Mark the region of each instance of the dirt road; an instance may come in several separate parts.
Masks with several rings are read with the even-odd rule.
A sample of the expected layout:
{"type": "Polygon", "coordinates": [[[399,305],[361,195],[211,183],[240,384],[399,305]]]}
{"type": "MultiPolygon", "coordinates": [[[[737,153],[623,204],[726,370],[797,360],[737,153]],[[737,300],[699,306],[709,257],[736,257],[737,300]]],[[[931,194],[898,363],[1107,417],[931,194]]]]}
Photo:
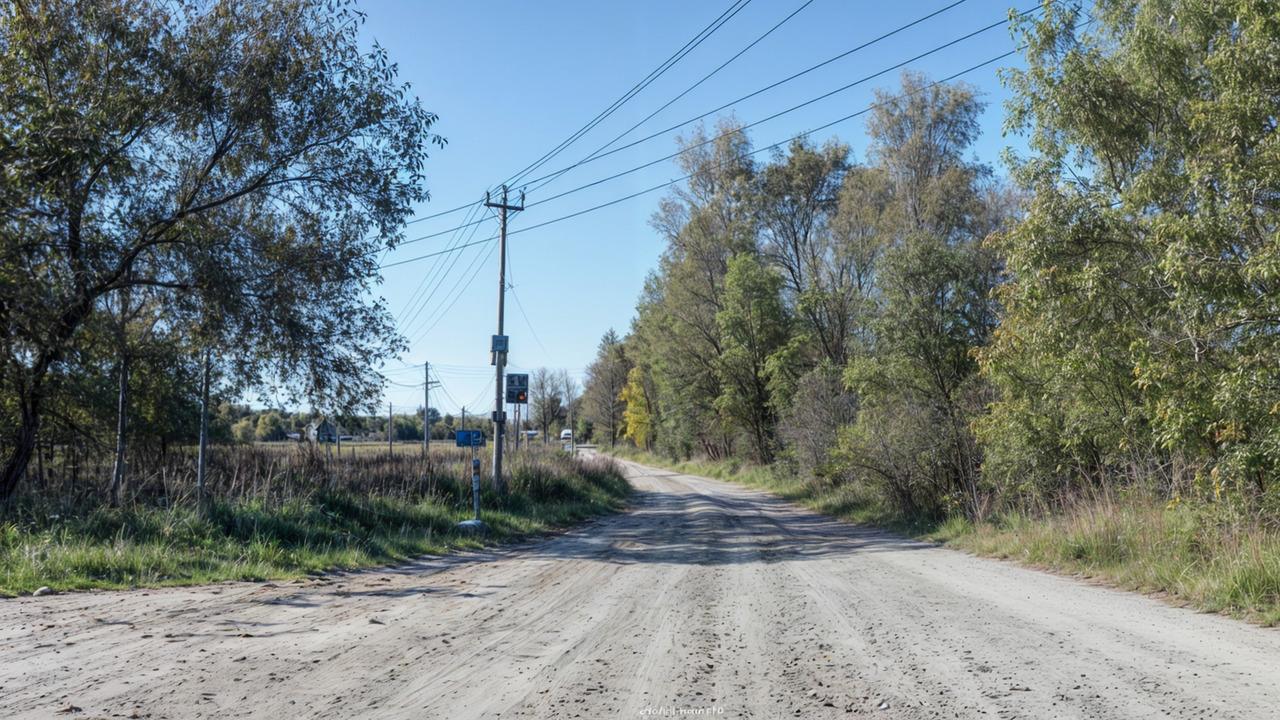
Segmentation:
{"type": "Polygon", "coordinates": [[[871,532],[813,515],[765,495],[711,480],[628,465],[637,494],[633,510],[555,538],[501,551],[302,582],[66,595],[0,601],[0,717],[309,718],[784,717],[989,718],[1280,718],[1280,633],[1164,605],[1152,600],[871,532]]]}

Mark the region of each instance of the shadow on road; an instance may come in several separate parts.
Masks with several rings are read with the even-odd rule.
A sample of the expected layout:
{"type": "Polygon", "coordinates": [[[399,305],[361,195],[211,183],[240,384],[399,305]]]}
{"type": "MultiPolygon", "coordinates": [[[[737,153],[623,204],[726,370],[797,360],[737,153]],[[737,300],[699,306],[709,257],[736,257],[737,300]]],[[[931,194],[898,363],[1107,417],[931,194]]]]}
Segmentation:
{"type": "Polygon", "coordinates": [[[558,558],[582,559],[621,564],[645,563],[710,565],[801,561],[876,552],[922,550],[936,546],[871,528],[861,527],[800,509],[782,500],[763,493],[736,495],[664,490],[634,492],[632,511],[554,541],[527,548],[523,553],[558,558]]]}

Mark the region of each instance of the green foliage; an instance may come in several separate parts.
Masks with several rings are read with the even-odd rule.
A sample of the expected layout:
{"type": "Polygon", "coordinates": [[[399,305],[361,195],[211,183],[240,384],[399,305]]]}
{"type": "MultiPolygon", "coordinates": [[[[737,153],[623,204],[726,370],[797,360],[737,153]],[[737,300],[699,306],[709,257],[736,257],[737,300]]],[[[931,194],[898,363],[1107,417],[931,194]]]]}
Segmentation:
{"type": "Polygon", "coordinates": [[[255,439],[259,441],[279,441],[285,439],[288,430],[283,415],[276,411],[268,411],[258,416],[254,433],[255,439]]]}
{"type": "Polygon", "coordinates": [[[980,241],[1009,218],[1014,201],[991,177],[990,169],[964,157],[976,137],[981,102],[964,85],[937,85],[908,72],[898,94],[881,93],[870,123],[870,166],[854,164],[846,146],[833,142],[819,148],[798,140],[760,166],[745,155],[746,139],[731,121],[722,122],[714,139],[696,135],[682,157],[692,176],[688,186],[664,201],[653,222],[669,244],[641,299],[627,351],[639,370],[628,396],[645,399],[643,444],[675,458],[698,452],[716,460],[738,454],[766,464],[782,450],[791,462],[803,458],[808,473],[878,487],[908,512],[935,514],[958,508],[975,515],[986,511],[992,499],[978,477],[981,457],[970,425],[988,399],[972,352],[986,343],[996,318],[990,290],[1000,279],[1000,260],[980,241]],[[824,384],[843,369],[849,390],[824,384]],[[786,418],[788,447],[779,447],[779,418],[786,418]],[[824,447],[815,447],[808,438],[824,438],[824,447]],[[849,426],[836,449],[839,427],[849,426]]]}
{"type": "Polygon", "coordinates": [[[647,449],[650,445],[653,434],[653,420],[649,401],[644,388],[644,374],[642,368],[634,367],[628,374],[628,380],[620,394],[621,401],[625,404],[624,419],[624,436],[641,449],[647,449]]]}
{"type": "Polygon", "coordinates": [[[105,356],[135,361],[133,409],[138,432],[189,428],[193,361],[212,348],[222,382],[231,393],[268,389],[346,411],[367,402],[380,388],[367,359],[399,344],[386,310],[365,300],[377,276],[378,255],[416,204],[426,199],[422,171],[435,118],[409,96],[381,48],[362,48],[359,11],[343,0],[168,2],[121,0],[88,2],[11,3],[0,15],[0,221],[0,320],[4,326],[0,365],[0,423],[7,431],[0,497],[7,500],[26,471],[42,421],[52,414],[85,435],[99,430],[59,412],[71,399],[115,397],[111,393],[78,394],[94,381],[107,388],[105,356]]]}
{"type": "Polygon", "coordinates": [[[883,95],[870,124],[872,154],[890,185],[877,208],[877,230],[884,239],[878,244],[874,283],[878,291],[862,342],[845,370],[845,380],[860,402],[856,421],[842,433],[835,459],[849,477],[878,488],[906,516],[940,516],[955,509],[976,517],[988,511],[991,499],[980,478],[981,456],[970,426],[983,409],[985,391],[972,353],[985,344],[996,319],[989,293],[999,278],[999,262],[980,242],[1005,217],[1001,194],[988,185],[989,169],[966,160],[962,154],[975,137],[980,105],[965,86],[932,86],[923,78],[907,73],[900,96],[883,95]]]}
{"type": "Polygon", "coordinates": [[[1274,88],[1280,80],[1280,17],[1266,3],[1099,2],[1090,27],[1077,29],[1078,13],[1058,5],[1026,29],[1028,68],[1008,75],[1016,96],[1010,105],[1010,124],[1031,133],[1033,156],[1014,162],[1015,175],[1032,197],[1024,221],[997,241],[1013,279],[1000,293],[1006,311],[993,345],[983,356],[983,367],[1002,392],[981,432],[992,449],[989,472],[1003,484],[1028,482],[1050,494],[1083,479],[1119,478],[1154,483],[1163,494],[1194,494],[1260,508],[1276,493],[1275,469],[1280,458],[1279,340],[1275,330],[1278,211],[1271,189],[1280,179],[1274,88]]]}
{"type": "Polygon", "coordinates": [[[589,423],[593,433],[599,433],[598,442],[613,446],[622,435],[624,404],[621,397],[632,363],[626,352],[624,344],[615,331],[610,329],[603,336],[598,347],[596,359],[587,367],[583,399],[584,411],[579,423],[589,423]]]}
{"type": "Polygon", "coordinates": [[[245,444],[253,442],[256,438],[256,424],[254,420],[246,417],[236,421],[231,427],[231,432],[232,438],[236,443],[245,444]]]}
{"type": "Polygon", "coordinates": [[[742,254],[730,260],[724,282],[723,308],[715,315],[722,343],[722,349],[716,371],[722,389],[714,404],[723,416],[733,419],[748,436],[753,458],[760,462],[768,462],[773,458],[775,416],[770,398],[769,359],[787,343],[788,319],[780,297],[781,278],[753,254],[742,254]]]}
{"type": "Polygon", "coordinates": [[[731,259],[739,254],[756,252],[756,221],[752,202],[756,172],[746,135],[733,120],[722,121],[716,128],[716,135],[710,138],[702,128],[682,143],[681,167],[691,176],[686,186],[663,200],[651,223],[668,242],[657,271],[647,281],[626,353],[644,375],[638,387],[644,389],[653,443],[667,454],[686,456],[695,449],[717,458],[732,453],[739,427],[746,424],[725,415],[716,402],[722,391],[718,370],[724,346],[716,316],[723,308],[724,281],[731,259]]]}
{"type": "MultiPolygon", "coordinates": [[[[653,415],[654,448],[677,467],[759,485],[841,516],[935,531],[967,548],[1107,578],[1127,587],[1171,592],[1206,608],[1280,621],[1280,481],[1280,202],[1280,140],[1276,88],[1280,86],[1280,15],[1273,3],[1098,0],[1087,14],[1076,3],[1047,3],[1041,15],[1020,17],[1027,68],[1009,71],[1008,129],[1029,136],[1031,155],[1010,158],[1014,191],[1001,186],[988,167],[969,158],[983,105],[971,88],[904,74],[900,93],[880,92],[870,119],[867,164],[856,164],[838,142],[818,148],[799,141],[760,165],[729,155],[701,171],[700,182],[729,167],[717,186],[694,185],[665,202],[655,222],[669,246],[645,291],[628,345],[653,415]],[[742,468],[738,456],[766,460],[756,429],[768,427],[783,463],[742,468]],[[781,277],[780,294],[765,282],[766,271],[781,277]]],[[[689,159],[706,161],[711,152],[702,144],[689,159]]]]}

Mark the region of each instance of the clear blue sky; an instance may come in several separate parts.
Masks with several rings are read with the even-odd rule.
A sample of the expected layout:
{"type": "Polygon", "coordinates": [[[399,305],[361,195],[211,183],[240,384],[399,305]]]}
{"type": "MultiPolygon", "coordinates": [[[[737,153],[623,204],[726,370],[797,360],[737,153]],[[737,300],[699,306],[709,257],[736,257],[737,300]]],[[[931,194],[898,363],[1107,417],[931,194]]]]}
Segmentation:
{"type": "MultiPolygon", "coordinates": [[[[440,115],[436,129],[449,143],[433,152],[426,169],[431,201],[419,209],[423,216],[471,202],[557,145],[648,74],[729,7],[732,0],[617,2],[570,0],[532,2],[365,0],[365,37],[384,46],[426,108],[440,115]]],[[[663,190],[575,218],[510,237],[506,330],[511,339],[510,364],[517,370],[544,366],[567,369],[580,379],[606,329],[627,332],[645,276],[655,265],[663,244],[647,224],[663,190]]],[[[421,362],[429,360],[448,394],[434,390],[432,405],[446,412],[492,404],[492,368],[487,364],[489,339],[496,329],[497,258],[489,242],[456,252],[385,269],[381,291],[410,343],[410,351],[385,366],[393,384],[384,399],[408,410],[421,404],[421,362]],[[443,276],[430,303],[415,319],[405,308],[426,277],[430,288],[443,276]]],[[[623,139],[619,145],[694,117],[950,4],[953,0],[890,3],[817,0],[729,66],[623,139]]],[[[810,74],[733,107],[736,118],[747,124],[893,65],[1007,16],[1009,0],[968,0],[934,18],[810,74]]],[[[533,176],[575,163],[671,99],[803,4],[804,0],[754,0],[664,75],[533,176]]],[[[895,88],[896,71],[758,126],[749,132],[756,147],[769,145],[866,107],[875,88],[895,88]]],[[[674,163],[666,162],[516,214],[509,225],[513,231],[603,203],[680,176],[674,163]]],[[[529,203],[674,152],[676,131],[576,169],[527,197],[529,203]]],[[[1016,47],[1007,27],[1002,26],[908,65],[937,79],[1016,47]]],[[[996,166],[1002,148],[1022,141],[1001,136],[1005,92],[992,65],[965,77],[989,102],[975,156],[996,166]]],[[[856,159],[863,159],[866,142],[862,117],[813,135],[817,143],[834,136],[851,145],[856,159]]],[[[444,235],[405,245],[384,259],[388,264],[445,249],[454,237],[444,235]]],[[[453,228],[466,218],[462,212],[409,225],[408,239],[453,228]]],[[[491,219],[463,240],[483,240],[497,229],[491,219]]],[[[999,66],[1019,64],[1016,55],[999,66]]]]}

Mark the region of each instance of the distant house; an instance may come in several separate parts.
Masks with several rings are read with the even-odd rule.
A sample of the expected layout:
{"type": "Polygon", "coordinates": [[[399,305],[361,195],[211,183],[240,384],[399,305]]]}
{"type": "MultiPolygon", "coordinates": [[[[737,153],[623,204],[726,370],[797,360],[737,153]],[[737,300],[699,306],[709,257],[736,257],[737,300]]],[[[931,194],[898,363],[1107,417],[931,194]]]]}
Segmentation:
{"type": "Polygon", "coordinates": [[[338,438],[338,433],[336,427],[326,419],[323,419],[318,422],[314,421],[307,426],[307,433],[309,441],[315,443],[328,443],[335,442],[338,438]]]}

